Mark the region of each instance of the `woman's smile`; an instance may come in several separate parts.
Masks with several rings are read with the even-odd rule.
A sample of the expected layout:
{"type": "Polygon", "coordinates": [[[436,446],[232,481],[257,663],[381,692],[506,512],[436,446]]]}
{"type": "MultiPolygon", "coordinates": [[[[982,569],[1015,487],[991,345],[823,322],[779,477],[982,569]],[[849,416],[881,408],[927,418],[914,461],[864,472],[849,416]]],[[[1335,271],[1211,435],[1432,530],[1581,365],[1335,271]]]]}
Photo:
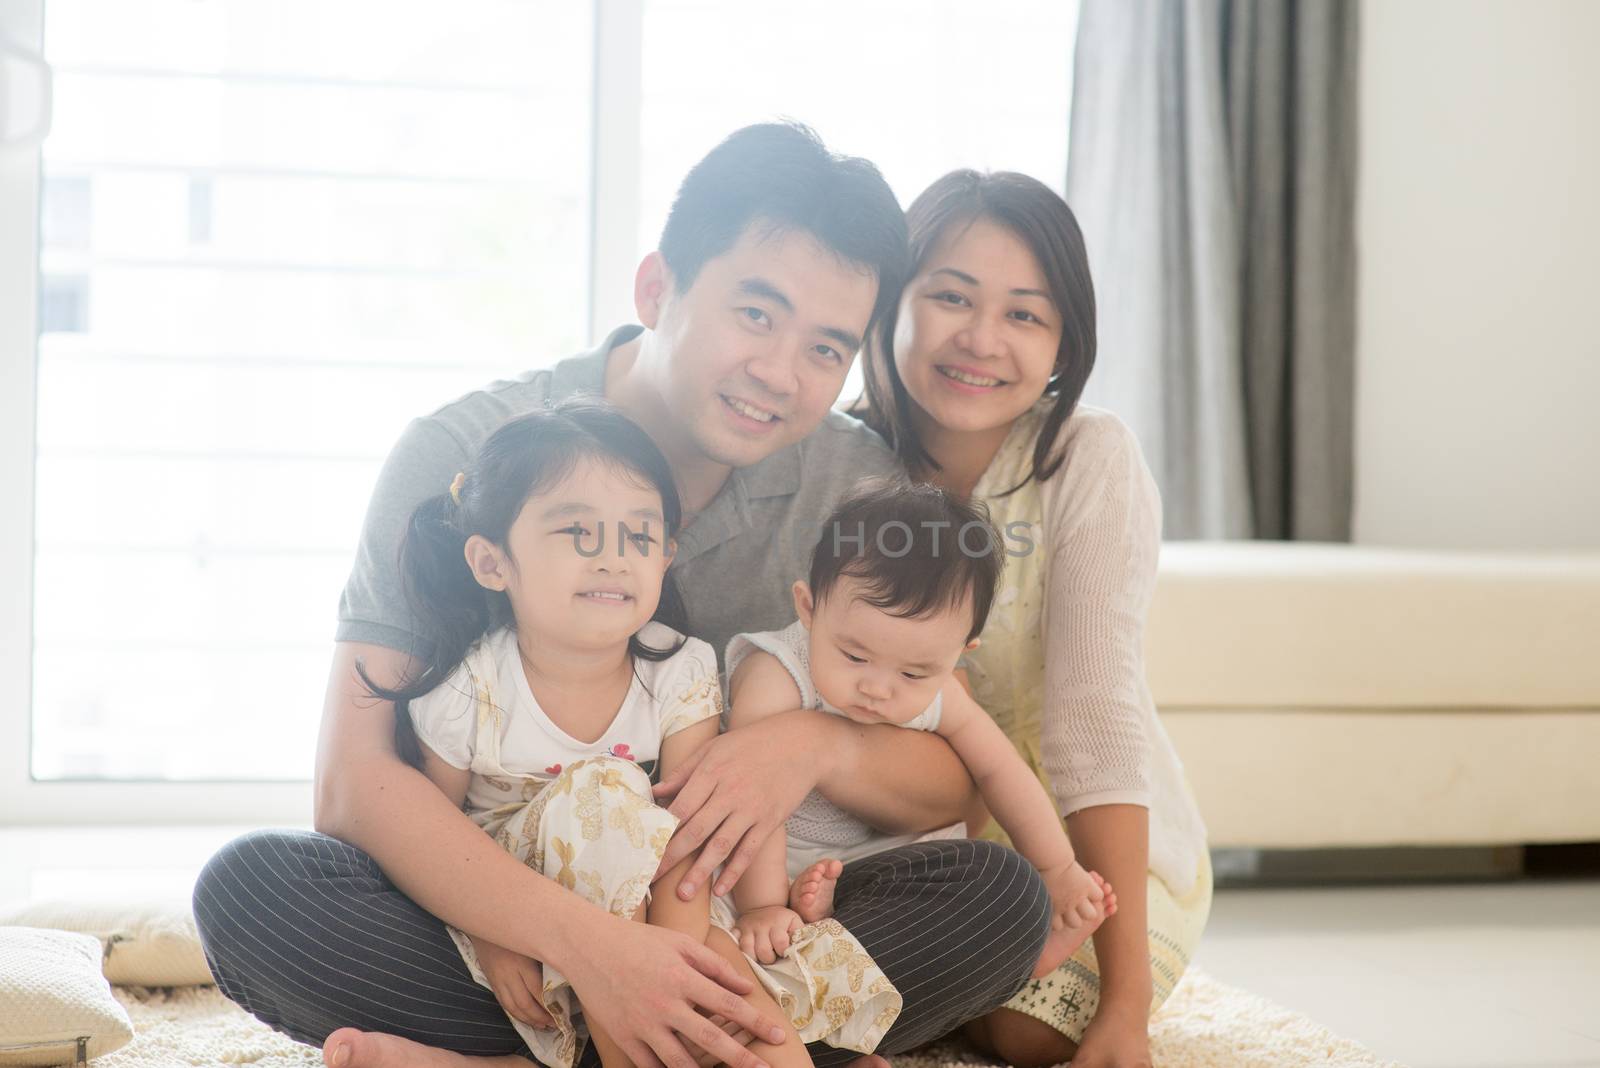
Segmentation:
{"type": "Polygon", "coordinates": [[[934,369],[951,388],[963,393],[987,393],[1007,384],[1003,379],[983,374],[969,367],[957,365],[939,364],[934,369]]]}

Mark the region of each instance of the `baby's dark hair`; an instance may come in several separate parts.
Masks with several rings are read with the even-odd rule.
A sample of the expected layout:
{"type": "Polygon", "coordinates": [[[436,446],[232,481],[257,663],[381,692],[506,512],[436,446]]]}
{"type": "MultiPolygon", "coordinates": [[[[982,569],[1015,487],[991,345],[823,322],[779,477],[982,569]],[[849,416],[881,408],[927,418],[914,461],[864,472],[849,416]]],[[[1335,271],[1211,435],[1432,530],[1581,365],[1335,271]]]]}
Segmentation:
{"type": "Polygon", "coordinates": [[[809,581],[814,604],[820,605],[841,578],[850,577],[861,581],[863,601],[902,618],[918,618],[970,602],[973,616],[968,641],[981,634],[993,601],[1004,558],[1002,542],[983,504],[963,501],[936,486],[897,480],[872,480],[861,484],[828,518],[812,558],[809,581]]]}
{"type": "MultiPolygon", "coordinates": [[[[668,462],[646,432],[611,404],[591,399],[575,399],[513,418],[494,430],[456,482],[416,507],[409,519],[398,556],[404,589],[416,623],[417,646],[411,651],[419,666],[393,689],[376,684],[359,661],[356,668],[364,684],[376,697],[396,702],[396,746],[405,760],[420,766],[420,753],[409,720],[409,702],[433,690],[460,666],[473,644],[490,631],[515,623],[507,594],[480,586],[465,559],[467,539],[479,534],[504,550],[510,530],[528,499],[554,486],[586,458],[595,458],[655,489],[661,497],[665,528],[662,548],[678,533],[682,510],[668,462]]],[[[653,619],[682,633],[688,630],[686,611],[670,575],[666,576],[653,619]]],[[[661,662],[677,652],[681,642],[668,649],[653,648],[634,635],[628,647],[634,658],[661,662]]]]}

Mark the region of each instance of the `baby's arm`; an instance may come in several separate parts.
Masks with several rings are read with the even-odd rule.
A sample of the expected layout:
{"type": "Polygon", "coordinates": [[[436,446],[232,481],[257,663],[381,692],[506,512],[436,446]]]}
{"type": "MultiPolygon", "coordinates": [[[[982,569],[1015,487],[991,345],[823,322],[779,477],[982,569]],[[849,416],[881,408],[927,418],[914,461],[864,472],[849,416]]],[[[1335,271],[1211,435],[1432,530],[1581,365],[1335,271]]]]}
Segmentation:
{"type": "MultiPolygon", "coordinates": [[[[740,949],[768,964],[787,949],[792,934],[804,923],[788,906],[787,843],[782,825],[767,838],[732,893],[740,914],[740,949]]],[[[785,667],[773,655],[755,650],[742,661],[729,680],[730,729],[736,729],[780,713],[791,711],[801,705],[802,694],[785,667]]]]}
{"type": "Polygon", "coordinates": [[[1108,886],[1080,866],[1053,801],[1001,729],[955,680],[951,682],[943,689],[943,708],[938,732],[945,737],[965,763],[994,818],[1007,833],[1016,849],[1041,873],[1051,893],[1058,929],[1104,920],[1108,886]]]}
{"type": "Polygon", "coordinates": [[[989,811],[1011,839],[1016,850],[1042,871],[1073,863],[1076,858],[1060,818],[1051,799],[1001,729],[954,680],[942,689],[943,708],[938,729],[960,756],[979,789],[989,811]]]}

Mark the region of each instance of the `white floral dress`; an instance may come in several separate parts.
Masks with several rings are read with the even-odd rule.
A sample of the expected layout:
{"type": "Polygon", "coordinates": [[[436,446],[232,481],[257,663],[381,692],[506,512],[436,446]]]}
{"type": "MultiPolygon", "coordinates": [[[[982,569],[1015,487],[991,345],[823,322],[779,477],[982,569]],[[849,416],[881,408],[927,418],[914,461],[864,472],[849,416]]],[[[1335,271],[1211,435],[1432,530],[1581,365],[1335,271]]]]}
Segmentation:
{"type": "MultiPolygon", "coordinates": [[[[714,653],[704,642],[686,638],[680,651],[662,662],[636,661],[634,681],[612,724],[598,740],[587,744],[566,734],[538,706],[527,683],[513,631],[505,630],[486,636],[442,685],[410,705],[416,735],[445,762],[473,773],[464,808],[472,819],[513,855],[572,892],[618,916],[632,917],[647,899],[651,881],[678,821],[654,802],[650,790],[663,739],[721,713],[722,698],[714,653]]],[[[805,927],[785,957],[769,967],[750,961],[760,981],[793,1022],[802,1039],[870,1053],[899,1014],[902,999],[889,980],[839,923],[831,920],[805,927]]],[[[557,1068],[572,1067],[588,1036],[574,992],[560,970],[545,964],[543,998],[557,1029],[543,1032],[511,1020],[539,1062],[557,1068]]],[[[448,928],[476,982],[489,986],[468,936],[448,928]]],[[[665,626],[650,624],[639,636],[651,647],[671,647],[680,637],[665,626]]],[[[711,922],[728,931],[736,920],[726,900],[713,898],[711,922]]]]}

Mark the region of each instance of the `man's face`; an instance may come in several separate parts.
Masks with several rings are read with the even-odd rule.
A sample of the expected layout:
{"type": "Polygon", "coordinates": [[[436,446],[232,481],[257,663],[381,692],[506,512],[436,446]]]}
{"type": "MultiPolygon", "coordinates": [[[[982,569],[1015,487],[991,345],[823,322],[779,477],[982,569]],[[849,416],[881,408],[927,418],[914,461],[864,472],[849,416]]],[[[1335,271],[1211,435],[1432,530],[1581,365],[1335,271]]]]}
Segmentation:
{"type": "Polygon", "coordinates": [[[661,394],[683,431],[708,458],[733,467],[748,466],[807,436],[820,422],[836,400],[864,336],[877,293],[877,280],[869,270],[843,261],[804,231],[772,231],[759,221],[748,228],[731,249],[706,263],[685,293],[667,282],[653,324],[661,394]]]}

